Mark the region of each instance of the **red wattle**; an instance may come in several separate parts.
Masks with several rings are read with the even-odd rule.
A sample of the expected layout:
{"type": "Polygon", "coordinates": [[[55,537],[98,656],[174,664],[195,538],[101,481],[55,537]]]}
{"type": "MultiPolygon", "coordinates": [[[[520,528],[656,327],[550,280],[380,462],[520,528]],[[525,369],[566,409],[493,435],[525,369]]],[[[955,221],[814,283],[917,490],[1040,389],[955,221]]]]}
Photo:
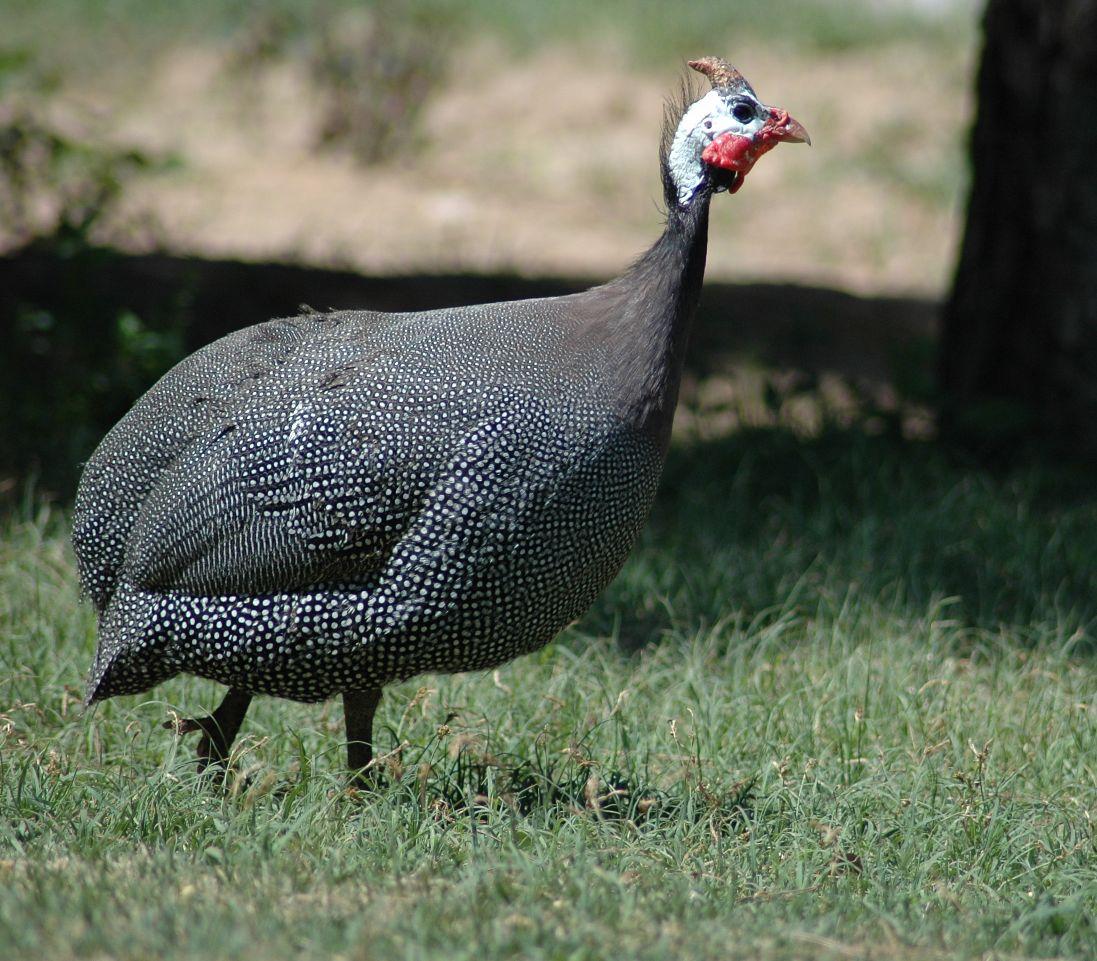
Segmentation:
{"type": "Polygon", "coordinates": [[[729,134],[725,134],[712,141],[702,152],[702,160],[710,165],[737,172],[739,176],[728,190],[734,194],[742,185],[746,176],[751,170],[758,158],[776,146],[777,140],[770,137],[765,127],[756,139],[729,134]]]}
{"type": "Polygon", "coordinates": [[[748,170],[754,164],[750,156],[752,144],[752,139],[731,134],[726,134],[712,141],[704,150],[702,154],[702,160],[710,165],[744,173],[743,166],[745,162],[748,170]]]}

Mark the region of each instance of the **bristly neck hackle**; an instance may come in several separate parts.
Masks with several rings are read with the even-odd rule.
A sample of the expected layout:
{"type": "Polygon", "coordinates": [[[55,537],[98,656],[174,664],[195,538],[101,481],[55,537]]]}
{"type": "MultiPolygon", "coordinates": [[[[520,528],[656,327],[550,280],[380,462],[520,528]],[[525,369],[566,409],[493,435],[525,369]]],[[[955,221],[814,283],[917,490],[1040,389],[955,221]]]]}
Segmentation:
{"type": "Polygon", "coordinates": [[[664,101],[663,121],[659,147],[659,160],[664,204],[668,214],[680,205],[679,186],[675,181],[670,164],[670,153],[679,127],[689,108],[701,97],[702,93],[689,77],[684,77],[677,92],[664,101]]]}

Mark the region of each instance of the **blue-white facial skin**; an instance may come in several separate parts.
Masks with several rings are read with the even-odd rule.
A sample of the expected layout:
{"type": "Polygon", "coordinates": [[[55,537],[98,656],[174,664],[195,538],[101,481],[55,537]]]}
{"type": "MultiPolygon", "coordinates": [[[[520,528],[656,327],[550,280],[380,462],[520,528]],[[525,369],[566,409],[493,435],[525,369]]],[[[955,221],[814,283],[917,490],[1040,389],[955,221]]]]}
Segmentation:
{"type": "Polygon", "coordinates": [[[678,126],[668,154],[668,164],[680,205],[687,205],[705,180],[703,150],[717,137],[728,133],[752,139],[760,132],[768,116],[769,108],[762,104],[748,87],[729,95],[714,89],[689,107],[678,126]]]}

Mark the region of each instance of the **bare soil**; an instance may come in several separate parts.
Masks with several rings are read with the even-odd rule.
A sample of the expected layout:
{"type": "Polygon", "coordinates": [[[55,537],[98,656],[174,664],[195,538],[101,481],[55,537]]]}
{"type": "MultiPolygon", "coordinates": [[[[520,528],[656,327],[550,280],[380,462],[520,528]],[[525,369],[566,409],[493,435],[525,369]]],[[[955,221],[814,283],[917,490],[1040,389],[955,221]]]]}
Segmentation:
{"type": "MultiPolygon", "coordinates": [[[[148,179],[129,190],[126,212],[147,214],[159,226],[152,235],[119,229],[104,239],[134,251],[157,247],[204,256],[288,261],[371,273],[469,272],[598,279],[615,273],[655,238],[661,219],[656,156],[664,97],[680,80],[675,64],[658,76],[622,71],[618,58],[593,63],[564,48],[546,48],[518,61],[487,45],[458,54],[446,83],[427,108],[419,144],[406,156],[378,166],[364,167],[343,152],[317,149],[318,94],[301,66],[288,61],[244,75],[227,70],[225,53],[209,48],[177,48],[150,64],[139,89],[87,88],[74,92],[118,140],[181,156],[180,169],[148,179]]],[[[964,182],[962,140],[970,112],[968,55],[893,43],[887,47],[832,54],[755,49],[739,64],[765,99],[788,108],[813,134],[813,149],[783,147],[760,163],[739,195],[718,199],[713,219],[709,277],[724,280],[782,280],[868,293],[941,294],[952,271],[964,182]]]]}

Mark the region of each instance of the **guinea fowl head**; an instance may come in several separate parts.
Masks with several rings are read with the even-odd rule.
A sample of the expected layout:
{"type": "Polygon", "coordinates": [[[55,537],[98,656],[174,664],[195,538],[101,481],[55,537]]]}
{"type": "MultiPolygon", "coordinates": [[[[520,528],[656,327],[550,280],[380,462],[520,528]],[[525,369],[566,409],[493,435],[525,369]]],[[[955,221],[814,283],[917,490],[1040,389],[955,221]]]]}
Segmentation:
{"type": "Polygon", "coordinates": [[[669,203],[685,206],[704,188],[714,192],[739,190],[757,159],[781,142],[811,143],[805,128],[784,110],[763,104],[745,78],[726,61],[715,56],[689,61],[689,66],[708,77],[713,89],[684,109],[664,148],[664,173],[669,203]]]}

